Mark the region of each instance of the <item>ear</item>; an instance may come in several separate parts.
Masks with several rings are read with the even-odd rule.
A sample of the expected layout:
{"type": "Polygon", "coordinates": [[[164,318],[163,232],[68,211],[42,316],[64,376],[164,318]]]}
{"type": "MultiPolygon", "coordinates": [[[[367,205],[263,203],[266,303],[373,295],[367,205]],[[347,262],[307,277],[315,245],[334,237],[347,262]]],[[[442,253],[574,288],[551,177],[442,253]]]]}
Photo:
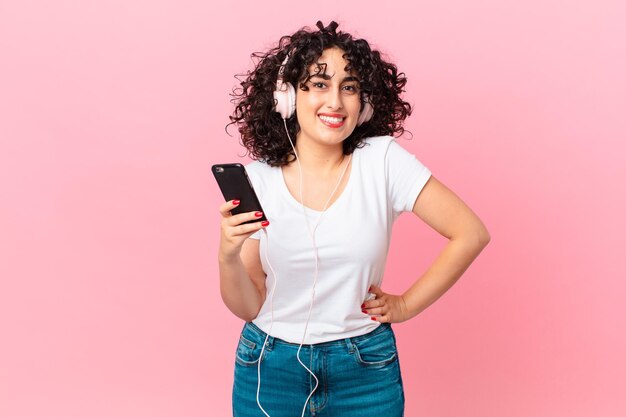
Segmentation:
{"type": "Polygon", "coordinates": [[[369,121],[373,115],[374,111],[373,107],[369,101],[369,96],[365,95],[363,97],[363,108],[360,113],[357,122],[357,126],[359,126],[369,121]]]}

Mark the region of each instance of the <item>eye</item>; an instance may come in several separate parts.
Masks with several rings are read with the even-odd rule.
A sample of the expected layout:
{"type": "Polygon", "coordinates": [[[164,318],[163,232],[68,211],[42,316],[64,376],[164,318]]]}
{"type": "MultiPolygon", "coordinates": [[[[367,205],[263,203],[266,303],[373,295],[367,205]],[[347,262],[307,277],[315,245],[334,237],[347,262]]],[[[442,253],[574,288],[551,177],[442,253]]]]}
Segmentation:
{"type": "Polygon", "coordinates": [[[323,89],[327,86],[322,82],[311,82],[311,85],[315,88],[323,89]]]}
{"type": "Polygon", "coordinates": [[[343,90],[347,92],[348,93],[353,94],[358,92],[358,87],[359,86],[350,84],[351,85],[347,85],[343,86],[343,90]]]}

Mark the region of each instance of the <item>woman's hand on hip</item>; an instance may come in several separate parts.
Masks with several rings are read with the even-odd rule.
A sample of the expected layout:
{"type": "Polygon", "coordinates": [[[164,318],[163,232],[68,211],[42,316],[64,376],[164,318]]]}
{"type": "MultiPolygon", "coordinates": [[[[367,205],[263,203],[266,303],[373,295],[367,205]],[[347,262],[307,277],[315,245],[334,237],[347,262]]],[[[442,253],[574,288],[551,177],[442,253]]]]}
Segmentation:
{"type": "Polygon", "coordinates": [[[361,307],[363,312],[369,314],[373,320],[383,323],[397,323],[405,321],[410,318],[405,302],[402,296],[395,295],[383,292],[380,287],[373,285],[369,288],[369,292],[375,294],[375,299],[365,301],[361,307]]]}
{"type": "Polygon", "coordinates": [[[258,220],[262,216],[262,212],[249,212],[232,215],[231,210],[239,205],[239,200],[230,200],[220,206],[219,210],[222,217],[221,223],[220,256],[227,258],[239,255],[242,245],[246,239],[259,230],[269,225],[269,221],[257,221],[253,223],[242,224],[248,221],[258,220]]]}

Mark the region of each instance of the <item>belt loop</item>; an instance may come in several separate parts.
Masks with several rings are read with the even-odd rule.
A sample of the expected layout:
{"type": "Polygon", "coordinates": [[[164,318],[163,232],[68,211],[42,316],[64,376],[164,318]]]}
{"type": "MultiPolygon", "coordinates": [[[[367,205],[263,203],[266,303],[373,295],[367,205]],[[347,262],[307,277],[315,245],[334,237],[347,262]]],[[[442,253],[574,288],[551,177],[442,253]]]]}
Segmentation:
{"type": "Polygon", "coordinates": [[[345,340],[344,338],[347,347],[350,354],[354,353],[355,348],[353,343],[351,339],[350,338],[346,338],[345,340]]]}
{"type": "Polygon", "coordinates": [[[273,349],[274,341],[275,338],[272,336],[264,332],[262,332],[263,341],[265,342],[265,349],[270,351],[273,349]]]}
{"type": "Polygon", "coordinates": [[[264,345],[262,344],[265,343],[265,349],[270,351],[273,349],[274,341],[275,338],[262,330],[256,326],[252,323],[250,323],[252,330],[260,337],[263,342],[260,343],[260,345],[264,345]]]}

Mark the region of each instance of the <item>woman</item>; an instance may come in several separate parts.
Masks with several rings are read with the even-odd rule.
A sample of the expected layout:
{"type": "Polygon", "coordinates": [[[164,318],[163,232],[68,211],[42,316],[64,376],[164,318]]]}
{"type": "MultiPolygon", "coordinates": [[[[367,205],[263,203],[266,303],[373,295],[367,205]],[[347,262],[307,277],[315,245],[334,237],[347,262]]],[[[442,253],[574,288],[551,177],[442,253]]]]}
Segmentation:
{"type": "Polygon", "coordinates": [[[230,214],[239,201],[228,201],[220,207],[222,218],[219,257],[221,293],[226,306],[236,315],[246,321],[237,350],[232,406],[236,417],[301,415],[344,417],[370,415],[403,416],[404,397],[395,340],[390,324],[402,322],[416,316],[451,287],[491,239],[482,222],[457,196],[431,175],[429,170],[391,138],[403,133],[402,124],[412,109],[400,96],[407,79],[365,41],[338,30],[335,21],[325,28],[319,21],[315,32],[305,28],[281,39],[277,47],[264,54],[254,54],[259,62],[241,83],[242,88],[235,96],[236,109],[230,120],[238,126],[244,145],[255,161],[246,168],[269,221],[245,223],[259,218],[261,213],[230,214]],[[403,211],[410,211],[450,241],[431,265],[402,295],[385,293],[381,286],[393,222],[403,211]]]}

